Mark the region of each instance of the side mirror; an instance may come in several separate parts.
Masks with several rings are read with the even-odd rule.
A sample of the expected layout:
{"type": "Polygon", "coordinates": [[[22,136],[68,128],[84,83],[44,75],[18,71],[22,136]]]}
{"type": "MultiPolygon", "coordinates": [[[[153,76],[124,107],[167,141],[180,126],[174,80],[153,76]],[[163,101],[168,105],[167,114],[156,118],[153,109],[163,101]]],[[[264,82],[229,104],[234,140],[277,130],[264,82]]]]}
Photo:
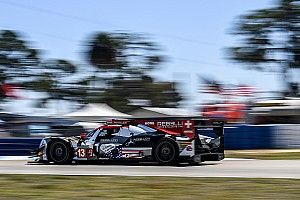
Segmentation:
{"type": "Polygon", "coordinates": [[[81,139],[84,140],[88,137],[87,136],[86,133],[81,133],[80,136],[81,139]]]}

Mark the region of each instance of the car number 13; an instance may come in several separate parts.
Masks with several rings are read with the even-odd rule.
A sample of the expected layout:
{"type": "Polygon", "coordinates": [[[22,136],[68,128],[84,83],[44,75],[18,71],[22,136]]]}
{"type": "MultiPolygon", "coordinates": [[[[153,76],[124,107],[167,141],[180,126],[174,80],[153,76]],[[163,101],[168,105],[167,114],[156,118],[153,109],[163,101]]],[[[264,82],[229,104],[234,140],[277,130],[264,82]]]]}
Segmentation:
{"type": "Polygon", "coordinates": [[[89,148],[88,149],[84,148],[80,148],[78,149],[77,150],[77,157],[80,158],[92,157],[94,156],[93,154],[93,150],[89,148]]]}

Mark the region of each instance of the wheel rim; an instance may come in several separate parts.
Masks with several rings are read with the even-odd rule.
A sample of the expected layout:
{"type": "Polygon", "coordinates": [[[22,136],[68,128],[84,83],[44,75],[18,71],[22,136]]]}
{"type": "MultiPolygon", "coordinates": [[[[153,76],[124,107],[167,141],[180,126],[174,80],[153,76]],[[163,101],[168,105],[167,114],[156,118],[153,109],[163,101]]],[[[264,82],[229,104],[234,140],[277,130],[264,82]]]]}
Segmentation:
{"type": "Polygon", "coordinates": [[[174,145],[172,145],[168,143],[162,143],[164,144],[160,145],[158,153],[158,157],[160,161],[165,162],[169,162],[174,159],[175,154],[175,150],[173,146],[174,145]]]}
{"type": "Polygon", "coordinates": [[[67,147],[64,143],[58,142],[52,145],[50,153],[51,157],[54,162],[62,162],[66,160],[68,155],[67,151],[67,147]]]}

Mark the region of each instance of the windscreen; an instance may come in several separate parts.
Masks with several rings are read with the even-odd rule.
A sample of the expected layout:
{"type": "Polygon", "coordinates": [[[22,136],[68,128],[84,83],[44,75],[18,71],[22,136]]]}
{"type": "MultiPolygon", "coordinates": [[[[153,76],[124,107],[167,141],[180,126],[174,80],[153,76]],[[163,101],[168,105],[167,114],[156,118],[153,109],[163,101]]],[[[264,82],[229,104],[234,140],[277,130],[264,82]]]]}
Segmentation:
{"type": "Polygon", "coordinates": [[[147,126],[143,125],[144,124],[140,124],[136,127],[138,127],[146,131],[147,132],[156,132],[156,130],[147,126]]]}
{"type": "Polygon", "coordinates": [[[93,136],[95,132],[98,132],[99,130],[99,128],[97,128],[93,130],[88,132],[87,134],[87,138],[89,138],[93,136]]]}

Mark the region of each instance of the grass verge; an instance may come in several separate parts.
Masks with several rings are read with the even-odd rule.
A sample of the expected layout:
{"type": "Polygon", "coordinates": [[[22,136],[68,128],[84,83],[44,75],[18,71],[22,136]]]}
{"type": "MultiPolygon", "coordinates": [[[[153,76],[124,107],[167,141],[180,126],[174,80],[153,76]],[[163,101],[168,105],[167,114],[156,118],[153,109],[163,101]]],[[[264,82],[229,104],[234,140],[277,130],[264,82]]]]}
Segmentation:
{"type": "Polygon", "coordinates": [[[165,177],[131,177],[109,176],[65,176],[43,175],[0,175],[0,199],[174,199],[172,200],[181,199],[220,199],[224,200],[235,199],[290,199],[299,199],[300,193],[300,180],[288,179],[259,179],[237,178],[187,178],[165,177]]]}
{"type": "Polygon", "coordinates": [[[242,151],[236,150],[227,150],[229,151],[225,151],[225,156],[228,158],[244,158],[253,159],[272,160],[289,160],[300,159],[300,151],[294,152],[288,152],[290,151],[283,152],[263,150],[254,151],[240,150],[242,151]]]}

